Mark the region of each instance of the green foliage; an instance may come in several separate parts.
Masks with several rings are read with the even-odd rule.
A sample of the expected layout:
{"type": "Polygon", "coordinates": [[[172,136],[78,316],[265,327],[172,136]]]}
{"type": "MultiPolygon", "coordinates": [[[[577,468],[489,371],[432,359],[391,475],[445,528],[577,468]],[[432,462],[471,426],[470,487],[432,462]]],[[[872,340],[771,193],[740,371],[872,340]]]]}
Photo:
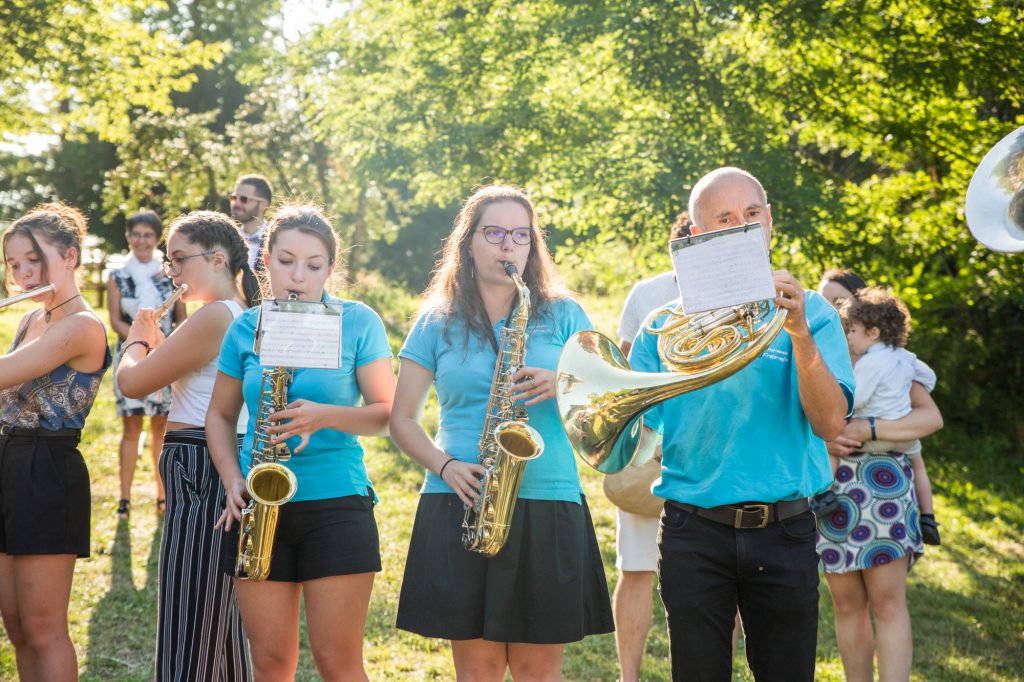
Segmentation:
{"type": "Polygon", "coordinates": [[[132,123],[132,135],[119,149],[121,164],[107,173],[103,197],[106,218],[111,219],[118,215],[126,215],[145,206],[169,218],[181,212],[196,209],[217,209],[219,198],[226,194],[229,181],[223,160],[225,145],[223,138],[209,129],[216,117],[217,111],[195,114],[179,109],[169,115],[149,113],[139,117],[132,123]]]}
{"type": "Polygon", "coordinates": [[[198,66],[209,68],[223,53],[223,47],[217,43],[180,42],[162,31],[150,31],[130,15],[156,4],[149,0],[74,0],[57,5],[39,0],[7,0],[0,9],[0,128],[9,133],[56,132],[71,134],[94,133],[104,140],[117,141],[127,137],[131,115],[137,108],[168,113],[171,93],[187,90],[195,80],[190,70],[198,66]]]}
{"type": "Polygon", "coordinates": [[[776,223],[775,265],[791,269],[811,287],[825,267],[845,265],[905,296],[916,317],[914,349],[940,372],[939,403],[966,426],[1024,430],[1022,374],[1008,329],[1021,327],[1024,270],[1012,257],[988,252],[968,235],[961,210],[964,190],[978,160],[991,144],[1024,120],[1024,56],[1019,49],[1024,11],[1018,4],[974,2],[748,3],[609,2],[597,5],[548,1],[467,3],[451,1],[430,3],[364,2],[292,51],[310,118],[361,187],[374,183],[389,208],[385,222],[367,226],[370,234],[390,235],[416,256],[435,251],[437,233],[407,218],[428,207],[451,206],[483,180],[520,182],[530,190],[556,243],[575,240],[559,252],[580,288],[604,291],[624,277],[604,254],[644,242],[657,244],[694,180],[718,164],[745,166],[761,178],[769,193],[776,223]],[[963,382],[984,377],[975,390],[963,382]]]}

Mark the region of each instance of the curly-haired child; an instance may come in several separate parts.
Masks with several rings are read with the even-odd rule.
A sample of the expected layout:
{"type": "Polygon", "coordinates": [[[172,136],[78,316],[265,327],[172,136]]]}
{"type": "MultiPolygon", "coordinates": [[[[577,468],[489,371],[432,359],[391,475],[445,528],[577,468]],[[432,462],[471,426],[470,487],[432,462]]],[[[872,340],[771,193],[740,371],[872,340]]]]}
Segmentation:
{"type": "MultiPolygon", "coordinates": [[[[851,354],[861,356],[854,368],[856,387],[853,406],[854,416],[869,419],[897,419],[911,412],[910,395],[911,383],[916,380],[930,390],[935,384],[935,374],[905,348],[911,321],[910,313],[902,300],[881,288],[869,287],[860,290],[840,307],[839,312],[846,332],[851,354]]],[[[921,510],[920,522],[922,537],[927,544],[940,544],[938,524],[934,516],[931,487],[922,456],[920,441],[897,443],[873,440],[864,444],[864,452],[899,451],[908,454],[913,471],[916,496],[921,510]]]]}

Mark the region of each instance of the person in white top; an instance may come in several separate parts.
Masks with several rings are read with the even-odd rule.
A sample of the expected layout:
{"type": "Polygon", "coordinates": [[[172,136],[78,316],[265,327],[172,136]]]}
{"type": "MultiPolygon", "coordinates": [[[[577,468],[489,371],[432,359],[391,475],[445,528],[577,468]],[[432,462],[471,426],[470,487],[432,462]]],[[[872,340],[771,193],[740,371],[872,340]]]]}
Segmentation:
{"type": "Polygon", "coordinates": [[[234,191],[229,195],[231,216],[241,224],[244,238],[248,247],[248,266],[254,273],[262,269],[263,242],[266,224],[265,214],[272,200],[273,192],[272,187],[268,179],[262,175],[250,174],[241,176],[236,182],[234,191]]]}
{"type": "MultiPolygon", "coordinates": [[[[615,636],[622,682],[635,682],[639,677],[646,641],[653,619],[652,585],[657,569],[657,539],[660,518],[635,514],[617,508],[616,565],[620,573],[613,597],[613,616],[616,627],[615,636]]],[[[674,271],[669,271],[636,283],[627,296],[619,324],[620,347],[624,355],[628,356],[631,346],[644,321],[651,312],[679,297],[679,291],[674,271]]],[[[670,240],[689,236],[690,221],[688,212],[684,211],[678,215],[671,229],[670,240]]]]}
{"type": "MultiPolygon", "coordinates": [[[[181,300],[204,305],[165,338],[152,308],[141,309],[129,331],[116,379],[125,396],[144,396],[169,384],[173,391],[160,467],[166,484],[167,504],[160,559],[156,681],[214,679],[225,681],[248,680],[251,676],[247,645],[232,582],[220,569],[222,532],[213,528],[224,506],[225,492],[209,455],[204,424],[212,393],[223,336],[235,318],[260,299],[258,285],[247,264],[248,250],[238,223],[220,212],[196,211],[175,219],[169,231],[164,268],[176,286],[189,285],[181,300]]],[[[237,426],[239,447],[248,420],[241,420],[237,426]]]]}

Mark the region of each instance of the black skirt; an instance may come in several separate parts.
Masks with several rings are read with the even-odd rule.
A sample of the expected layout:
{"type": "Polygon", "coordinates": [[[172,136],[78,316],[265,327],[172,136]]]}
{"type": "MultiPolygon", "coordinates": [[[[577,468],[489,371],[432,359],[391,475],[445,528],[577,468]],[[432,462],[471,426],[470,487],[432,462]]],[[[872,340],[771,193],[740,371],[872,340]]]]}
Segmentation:
{"type": "Polygon", "coordinates": [[[589,635],[613,632],[614,626],[602,561],[590,512],[584,497],[579,504],[560,501],[517,500],[507,544],[493,559],[465,549],[461,541],[464,507],[455,494],[423,494],[420,498],[408,554],[397,616],[397,627],[424,636],[455,640],[482,639],[501,642],[556,644],[578,641],[589,635]]]}

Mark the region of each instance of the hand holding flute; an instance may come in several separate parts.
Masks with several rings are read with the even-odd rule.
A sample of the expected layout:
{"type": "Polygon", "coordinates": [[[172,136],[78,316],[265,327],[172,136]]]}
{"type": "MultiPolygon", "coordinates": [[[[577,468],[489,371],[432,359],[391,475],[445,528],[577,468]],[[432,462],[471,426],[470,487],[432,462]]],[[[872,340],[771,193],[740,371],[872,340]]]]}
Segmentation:
{"type": "Polygon", "coordinates": [[[163,302],[159,308],[153,309],[144,308],[139,311],[131,325],[124,347],[139,342],[150,351],[159,346],[165,338],[158,321],[169,312],[177,301],[188,289],[188,284],[182,284],[163,302]]]}
{"type": "Polygon", "coordinates": [[[188,289],[188,285],[183,283],[168,297],[154,313],[154,320],[158,321],[167,314],[179,299],[188,289]]]}

